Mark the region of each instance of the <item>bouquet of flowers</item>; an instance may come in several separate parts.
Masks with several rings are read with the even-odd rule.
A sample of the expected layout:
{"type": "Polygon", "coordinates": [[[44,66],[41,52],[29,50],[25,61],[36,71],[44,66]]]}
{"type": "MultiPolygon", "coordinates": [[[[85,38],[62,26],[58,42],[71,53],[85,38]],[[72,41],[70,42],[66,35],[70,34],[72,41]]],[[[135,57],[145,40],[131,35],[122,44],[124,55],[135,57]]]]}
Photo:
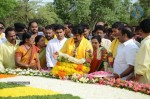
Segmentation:
{"type": "Polygon", "coordinates": [[[82,58],[84,59],[77,59],[73,57],[63,53],[59,52],[58,55],[57,59],[58,61],[52,70],[50,74],[56,77],[58,77],[62,79],[63,79],[67,76],[73,75],[74,73],[77,74],[81,74],[81,75],[89,72],[90,70],[90,64],[86,62],[86,59],[82,58]]]}

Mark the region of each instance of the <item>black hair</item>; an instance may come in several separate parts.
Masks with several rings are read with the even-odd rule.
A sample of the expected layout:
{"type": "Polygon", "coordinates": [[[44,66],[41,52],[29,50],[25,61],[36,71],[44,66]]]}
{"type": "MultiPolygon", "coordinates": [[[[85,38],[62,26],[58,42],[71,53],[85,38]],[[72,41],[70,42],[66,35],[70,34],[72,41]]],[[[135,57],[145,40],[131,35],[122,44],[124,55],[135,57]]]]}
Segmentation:
{"type": "Polygon", "coordinates": [[[89,25],[85,23],[80,24],[82,25],[84,29],[90,29],[89,25]]]}
{"type": "Polygon", "coordinates": [[[109,26],[106,22],[104,25],[105,28],[109,26]]]}
{"type": "Polygon", "coordinates": [[[60,25],[61,24],[56,24],[54,28],[55,31],[60,29],[64,30],[64,26],[60,25]]]}
{"type": "Polygon", "coordinates": [[[7,27],[5,31],[5,35],[7,38],[8,32],[13,31],[14,31],[16,30],[12,27],[7,27]]]}
{"type": "Polygon", "coordinates": [[[108,32],[108,33],[112,33],[113,32],[111,27],[110,29],[109,27],[108,32]]]}
{"type": "Polygon", "coordinates": [[[73,24],[69,22],[66,22],[63,24],[68,25],[68,28],[71,29],[73,28],[73,24]]]}
{"type": "Polygon", "coordinates": [[[23,33],[22,36],[22,40],[19,45],[23,45],[24,44],[26,39],[30,39],[32,35],[31,33],[23,33]]]}
{"type": "Polygon", "coordinates": [[[116,28],[116,29],[120,30],[124,27],[124,23],[122,22],[115,22],[112,26],[112,28],[116,28]]]}
{"type": "Polygon", "coordinates": [[[29,22],[28,27],[30,27],[32,23],[37,23],[38,25],[37,21],[33,20],[29,22]]]}
{"type": "Polygon", "coordinates": [[[54,30],[55,27],[52,25],[48,25],[44,27],[46,28],[44,29],[48,29],[46,30],[50,29],[54,30]]]}
{"type": "Polygon", "coordinates": [[[2,22],[0,22],[0,24],[2,24],[5,28],[5,24],[2,22]]]}
{"type": "Polygon", "coordinates": [[[72,32],[74,34],[78,34],[82,35],[84,32],[84,27],[83,26],[79,24],[79,25],[74,26],[72,32]]]}
{"type": "Polygon", "coordinates": [[[137,31],[141,30],[141,27],[140,26],[136,26],[135,29],[135,31],[137,31]]]}
{"type": "Polygon", "coordinates": [[[97,25],[96,27],[95,25],[95,28],[93,32],[96,32],[98,30],[102,30],[104,33],[105,27],[101,25],[97,25]]]}
{"type": "Polygon", "coordinates": [[[144,19],[141,23],[140,21],[140,26],[143,32],[146,33],[150,33],[150,19],[144,19]]]}
{"type": "Polygon", "coordinates": [[[121,33],[122,35],[127,34],[128,39],[129,38],[132,38],[134,36],[133,32],[133,28],[129,26],[125,26],[125,27],[121,29],[121,33]]]}
{"type": "Polygon", "coordinates": [[[26,25],[22,23],[14,23],[15,31],[18,32],[22,32],[26,27],[26,25]]]}
{"type": "Polygon", "coordinates": [[[15,28],[15,31],[17,32],[21,32],[25,29],[18,28],[15,28]]]}
{"type": "Polygon", "coordinates": [[[97,39],[97,40],[101,45],[101,36],[99,35],[95,35],[97,36],[94,36],[90,39],[92,40],[93,39],[97,39]]]}
{"type": "Polygon", "coordinates": [[[37,44],[39,41],[43,36],[41,35],[37,35],[35,38],[35,44],[37,47],[37,44]]]}

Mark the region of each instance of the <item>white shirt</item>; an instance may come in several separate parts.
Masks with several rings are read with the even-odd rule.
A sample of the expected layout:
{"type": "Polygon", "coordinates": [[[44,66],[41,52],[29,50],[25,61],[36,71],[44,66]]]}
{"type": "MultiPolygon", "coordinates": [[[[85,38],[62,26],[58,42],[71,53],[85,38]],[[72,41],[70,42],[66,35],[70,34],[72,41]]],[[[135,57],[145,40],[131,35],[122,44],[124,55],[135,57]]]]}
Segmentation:
{"type": "Polygon", "coordinates": [[[38,32],[38,36],[39,35],[45,36],[43,32],[38,32]]]}
{"type": "Polygon", "coordinates": [[[68,38],[64,38],[64,39],[60,41],[56,38],[55,38],[51,40],[50,40],[47,45],[46,50],[46,55],[47,67],[54,67],[55,66],[57,61],[53,56],[53,55],[55,52],[59,52],[60,50],[63,46],[67,39],[68,38]]]}
{"type": "MultiPolygon", "coordinates": [[[[116,57],[114,61],[114,73],[120,74],[126,70],[129,66],[130,65],[135,66],[135,59],[137,51],[139,48],[135,43],[133,39],[131,39],[127,41],[122,44],[119,45],[117,51],[117,53],[116,57]]],[[[125,80],[129,75],[128,76],[121,78],[125,80]]]]}
{"type": "Polygon", "coordinates": [[[137,41],[134,39],[133,38],[134,43],[140,48],[141,44],[137,41]]]}
{"type": "Polygon", "coordinates": [[[102,38],[101,45],[102,46],[106,49],[108,50],[106,51],[110,51],[111,41],[108,39],[102,38]]]}
{"type": "Polygon", "coordinates": [[[4,43],[7,39],[6,40],[5,33],[2,33],[1,35],[2,37],[0,39],[0,44],[4,43]]]}

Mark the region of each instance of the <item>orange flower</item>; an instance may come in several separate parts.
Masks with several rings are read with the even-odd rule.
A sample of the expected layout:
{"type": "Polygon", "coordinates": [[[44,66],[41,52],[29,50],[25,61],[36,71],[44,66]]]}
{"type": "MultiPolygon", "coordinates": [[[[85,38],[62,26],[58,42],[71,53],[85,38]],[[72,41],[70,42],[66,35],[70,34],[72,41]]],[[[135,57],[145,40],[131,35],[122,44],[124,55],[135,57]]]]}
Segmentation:
{"type": "Polygon", "coordinates": [[[17,75],[7,74],[0,74],[0,78],[6,78],[11,77],[15,77],[17,75]]]}
{"type": "Polygon", "coordinates": [[[64,78],[66,76],[66,72],[64,71],[60,71],[59,70],[58,75],[60,78],[64,78]]]}
{"type": "Polygon", "coordinates": [[[62,63],[58,62],[57,61],[56,65],[60,65],[62,63]]]}
{"type": "Polygon", "coordinates": [[[83,69],[83,65],[81,64],[79,64],[76,69],[78,71],[82,71],[83,69]]]}

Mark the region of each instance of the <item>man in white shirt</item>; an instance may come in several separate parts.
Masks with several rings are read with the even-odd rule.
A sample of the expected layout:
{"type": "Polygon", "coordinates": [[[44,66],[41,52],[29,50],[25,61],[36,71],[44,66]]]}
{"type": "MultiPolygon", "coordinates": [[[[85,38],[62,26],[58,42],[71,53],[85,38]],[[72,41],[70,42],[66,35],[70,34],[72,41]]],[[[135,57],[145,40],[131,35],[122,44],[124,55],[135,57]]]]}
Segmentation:
{"type": "Polygon", "coordinates": [[[6,40],[5,33],[3,33],[4,31],[4,23],[0,22],[0,44],[4,43],[7,39],[6,40]]]}
{"type": "Polygon", "coordinates": [[[55,38],[49,41],[46,48],[46,56],[47,66],[49,69],[53,68],[56,64],[57,61],[53,56],[54,53],[59,52],[59,51],[63,46],[67,39],[66,39],[64,35],[65,35],[64,28],[62,25],[56,25],[55,27],[55,31],[57,38],[55,38]]]}
{"type": "Polygon", "coordinates": [[[105,39],[104,36],[104,28],[105,30],[104,26],[98,25],[97,25],[94,30],[95,34],[96,35],[100,35],[102,37],[101,41],[102,39],[101,43],[101,47],[102,46],[106,49],[107,49],[108,52],[110,50],[111,42],[109,39],[105,39]]]}
{"type": "Polygon", "coordinates": [[[117,78],[121,78],[125,80],[127,80],[125,79],[129,80],[128,77],[133,74],[135,63],[135,59],[137,51],[139,48],[135,43],[133,39],[132,40],[133,35],[132,28],[126,26],[125,28],[124,26],[123,30],[122,28],[120,32],[122,32],[119,35],[119,40],[121,43],[118,47],[117,52],[116,59],[115,57],[114,64],[114,77],[117,78]]]}

